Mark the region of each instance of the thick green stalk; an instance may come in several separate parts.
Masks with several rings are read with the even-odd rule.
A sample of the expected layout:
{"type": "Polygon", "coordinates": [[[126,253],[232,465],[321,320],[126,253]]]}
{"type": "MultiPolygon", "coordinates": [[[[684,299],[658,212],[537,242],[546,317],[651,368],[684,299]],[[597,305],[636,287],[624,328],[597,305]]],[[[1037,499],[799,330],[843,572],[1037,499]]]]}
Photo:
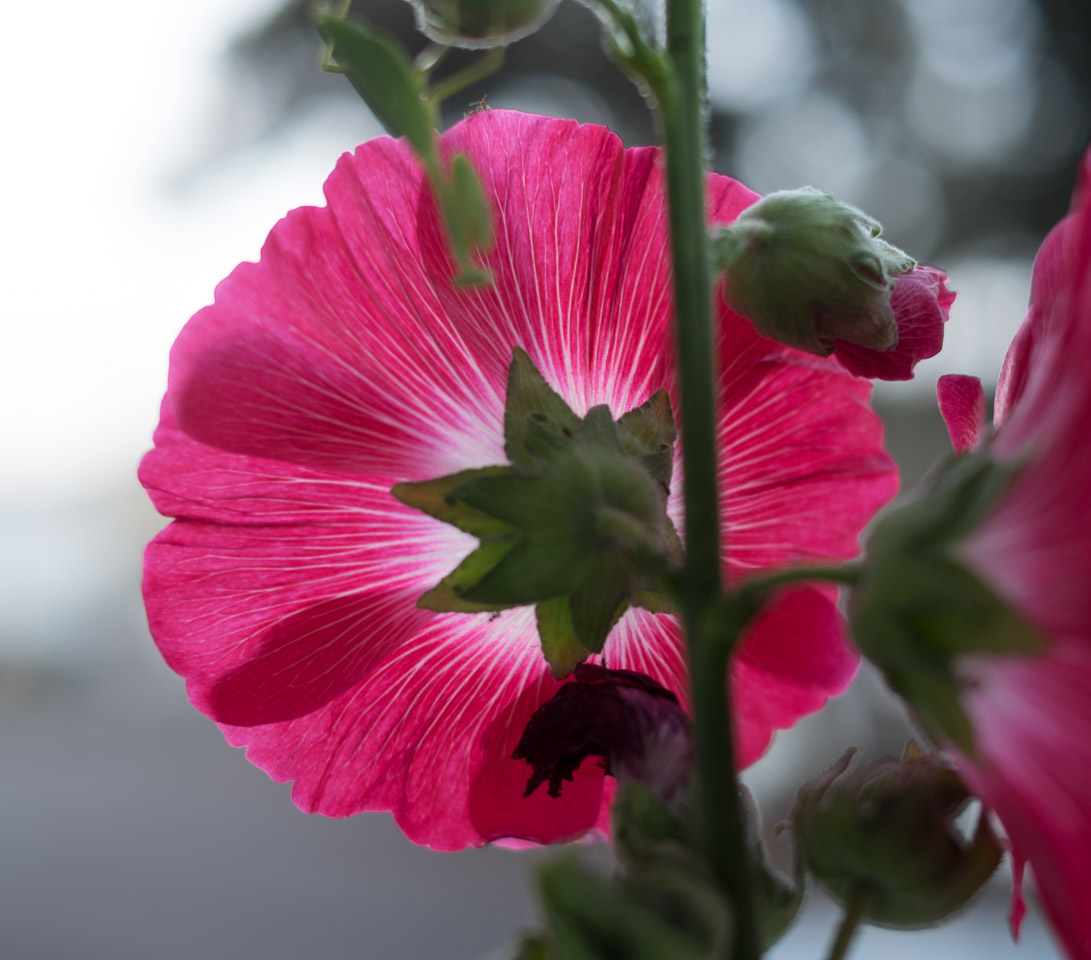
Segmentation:
{"type": "MultiPolygon", "coordinates": [[[[741,806],[735,774],[734,748],[727,675],[731,644],[708,633],[712,609],[721,596],[719,495],[716,438],[716,391],[711,258],[705,214],[706,96],[705,14],[703,0],[667,0],[667,51],[672,70],[657,93],[666,147],[666,167],[672,248],[683,433],[686,559],[682,584],[683,614],[689,643],[702,828],[712,866],[731,897],[736,911],[736,940],[731,956],[736,960],[755,960],[760,956],[741,806]]],[[[739,603],[739,623],[731,625],[739,632],[745,624],[745,613],[739,603]]]]}

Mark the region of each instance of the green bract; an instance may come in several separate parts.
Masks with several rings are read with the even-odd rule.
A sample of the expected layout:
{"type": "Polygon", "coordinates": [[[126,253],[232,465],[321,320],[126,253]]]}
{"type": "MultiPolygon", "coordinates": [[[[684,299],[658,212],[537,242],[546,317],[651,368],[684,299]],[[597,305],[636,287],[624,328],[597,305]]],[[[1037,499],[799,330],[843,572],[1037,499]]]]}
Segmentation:
{"type": "Polygon", "coordinates": [[[908,255],[879,238],[881,225],[866,214],[813,187],[772,193],[742,213],[735,222],[719,231],[715,239],[718,266],[725,271],[724,296],[731,308],[748,317],[761,333],[795,348],[825,357],[833,351],[835,340],[851,341],[876,350],[890,350],[897,344],[898,330],[889,302],[893,277],[911,270],[916,264],[908,255]]]}
{"type": "Polygon", "coordinates": [[[470,48],[485,48],[509,44],[537,30],[553,13],[559,0],[409,0],[416,11],[418,28],[432,40],[446,45],[470,48]]]}
{"type": "Polygon", "coordinates": [[[971,797],[955,772],[933,756],[924,755],[911,743],[901,761],[887,756],[849,770],[854,751],[847,753],[831,770],[801,787],[791,818],[799,848],[811,872],[842,904],[863,900],[863,919],[875,925],[913,929],[937,924],[962,907],[990,877],[1002,857],[1002,848],[983,814],[972,839],[963,840],[953,822],[971,797]]]}
{"type": "Polygon", "coordinates": [[[505,416],[505,449],[511,464],[468,471],[430,481],[397,485],[392,492],[401,501],[476,536],[481,544],[452,572],[417,601],[420,607],[443,612],[481,612],[534,604],[544,654],[556,676],[563,677],[591,653],[600,652],[611,629],[628,605],[635,603],[655,610],[669,609],[669,601],[659,592],[658,575],[681,549],[666,513],[676,433],[667,395],[662,391],[615,422],[606,406],[593,407],[581,421],[549,386],[523,350],[516,348],[509,371],[505,416]]]}
{"type": "Polygon", "coordinates": [[[924,496],[886,515],[870,537],[858,584],[852,592],[848,612],[853,638],[859,650],[882,670],[891,688],[911,704],[928,732],[957,746],[969,756],[974,754],[973,732],[962,706],[962,684],[958,669],[959,656],[1033,654],[1043,650],[1043,640],[1032,627],[958,559],[957,544],[977,524],[1013,476],[1013,469],[995,464],[982,455],[963,455],[954,460],[924,496]]]}

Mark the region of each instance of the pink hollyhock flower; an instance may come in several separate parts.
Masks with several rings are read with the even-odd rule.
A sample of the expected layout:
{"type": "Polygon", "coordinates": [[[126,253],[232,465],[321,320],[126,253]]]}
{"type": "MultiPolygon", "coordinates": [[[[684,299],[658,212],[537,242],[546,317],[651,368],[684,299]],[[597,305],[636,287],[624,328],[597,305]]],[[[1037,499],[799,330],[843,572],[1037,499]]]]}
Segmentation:
{"type": "MultiPolygon", "coordinates": [[[[959,551],[964,561],[1046,640],[1045,652],[1038,656],[964,658],[960,668],[967,680],[964,707],[974,729],[975,756],[960,756],[960,768],[968,784],[997,813],[1010,838],[1019,878],[1027,860],[1033,867],[1044,906],[1070,957],[1091,959],[1091,589],[1091,509],[1091,445],[1087,441],[1091,388],[1086,362],[1091,355],[1091,151],[1085,157],[1073,212],[1050,233],[1036,258],[1029,311],[1005,358],[996,399],[993,435],[983,448],[990,459],[1016,467],[1016,475],[978,527],[963,540],[959,551]]],[[[939,384],[940,403],[957,449],[983,445],[981,384],[969,378],[949,378],[939,384]]],[[[1012,920],[1015,933],[1023,912],[1017,883],[1012,920]]]]}
{"type": "Polygon", "coordinates": [[[915,364],[938,354],[943,345],[944,327],[956,294],[946,288],[947,275],[941,270],[927,266],[918,266],[896,278],[890,298],[890,304],[897,325],[898,337],[896,346],[889,350],[877,350],[846,340],[835,340],[835,355],[848,370],[858,376],[893,381],[913,379],[915,364]]]}
{"type": "MultiPolygon", "coordinates": [[[[458,290],[431,194],[407,145],[387,139],[371,141],[341,159],[325,186],[326,207],[296,209],[272,229],[258,264],[243,263],[217,288],[215,302],[192,318],[175,342],[155,446],[142,463],[140,477],[161,513],[176,518],[146,550],[144,590],[151,631],[168,664],[186,678],[189,697],[276,781],[294,781],[293,799],[303,810],[334,816],[389,810],[412,841],[450,850],[503,838],[545,842],[574,838],[605,822],[609,796],[600,765],[588,760],[558,801],[542,790],[523,798],[531,767],[511,756],[530,717],[559,688],[544,662],[531,607],[490,614],[432,613],[415,603],[477,545],[475,539],[393,498],[392,486],[504,462],[505,377],[514,347],[521,347],[576,413],[605,402],[617,417],[666,387],[678,411],[671,329],[672,299],[660,151],[627,149],[604,128],[496,110],[475,114],[443,136],[443,150],[470,156],[494,210],[497,239],[485,263],[496,281],[488,289],[458,290]]],[[[866,405],[870,387],[835,364],[771,342],[725,308],[720,312],[722,473],[729,576],[796,562],[852,558],[861,526],[896,492],[896,471],[881,446],[881,424],[866,405]]],[[[753,626],[732,668],[742,764],[759,757],[773,734],[847,687],[858,662],[843,636],[833,590],[808,586],[784,593],[753,626]]],[[[612,667],[644,672],[687,701],[685,643],[676,617],[633,608],[623,614],[601,656],[612,667]]],[[[709,221],[727,223],[756,198],[728,177],[709,176],[709,221]]],[[[681,508],[677,469],[669,509],[677,523],[681,508]]]]}

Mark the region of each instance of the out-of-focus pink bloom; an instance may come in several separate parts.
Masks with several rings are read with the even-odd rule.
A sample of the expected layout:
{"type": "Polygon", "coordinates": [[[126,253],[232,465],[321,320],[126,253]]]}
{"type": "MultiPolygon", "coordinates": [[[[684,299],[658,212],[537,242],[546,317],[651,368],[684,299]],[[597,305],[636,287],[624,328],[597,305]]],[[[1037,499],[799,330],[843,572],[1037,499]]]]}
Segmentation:
{"type": "Polygon", "coordinates": [[[898,341],[894,348],[884,351],[873,349],[845,340],[835,340],[835,355],[848,370],[858,376],[892,381],[912,379],[917,362],[935,356],[942,348],[945,324],[956,295],[946,287],[947,276],[942,270],[927,266],[918,266],[896,278],[890,298],[890,304],[898,328],[898,341]]]}
{"type": "MultiPolygon", "coordinates": [[[[215,303],[193,316],[174,345],[159,428],[139,475],[161,513],[177,518],[146,550],[144,592],[152,634],[168,664],[186,678],[190,700],[276,781],[294,781],[293,799],[304,810],[334,816],[389,810],[410,839],[444,850],[506,838],[547,842],[577,837],[605,821],[609,794],[600,765],[588,760],[557,800],[540,791],[523,798],[531,767],[511,757],[530,716],[558,690],[542,655],[531,607],[491,614],[431,613],[415,603],[477,545],[475,539],[393,498],[392,486],[505,462],[503,428],[506,372],[518,345],[578,415],[604,402],[617,417],[666,387],[679,411],[671,330],[672,298],[660,152],[653,148],[627,150],[604,128],[498,110],[477,113],[443,136],[442,150],[471,157],[494,210],[497,239],[484,264],[496,281],[488,289],[457,290],[441,224],[418,164],[405,144],[380,138],[343,157],[325,185],[326,207],[296,209],[272,229],[258,264],[241,263],[217,289],[215,303]]],[[[881,446],[881,423],[866,406],[870,387],[835,364],[777,345],[724,307],[720,313],[721,471],[729,577],[800,561],[850,558],[863,524],[896,492],[896,471],[881,446]]],[[[731,668],[742,764],[758,758],[773,734],[844,689],[857,669],[829,588],[805,587],[786,592],[755,622],[731,668]]],[[[612,631],[602,657],[610,666],[645,672],[688,702],[684,641],[676,617],[631,608],[612,631]]],[[[710,222],[727,223],[756,196],[727,177],[709,176],[710,222]]],[[[668,510],[681,523],[679,468],[668,510]]]]}
{"type": "MultiPolygon", "coordinates": [[[[1010,838],[1019,877],[1027,860],[1033,867],[1044,906],[1071,958],[1091,959],[1091,583],[1091,445],[1088,441],[1091,401],[1091,151],[1084,160],[1073,213],[1050,232],[1035,261],[1030,309],[1004,361],[996,402],[995,433],[985,448],[991,459],[1021,468],[981,524],[961,544],[959,554],[968,565],[1041,634],[1048,644],[1043,656],[962,658],[960,671],[966,680],[964,708],[973,725],[976,756],[959,758],[960,769],[969,785],[999,816],[1010,838]]],[[[979,421],[980,388],[968,389],[965,379],[940,383],[940,400],[953,436],[961,436],[963,448],[986,440],[967,426],[979,421]]],[[[1017,885],[1012,921],[1016,931],[1023,911],[1017,885]]]]}

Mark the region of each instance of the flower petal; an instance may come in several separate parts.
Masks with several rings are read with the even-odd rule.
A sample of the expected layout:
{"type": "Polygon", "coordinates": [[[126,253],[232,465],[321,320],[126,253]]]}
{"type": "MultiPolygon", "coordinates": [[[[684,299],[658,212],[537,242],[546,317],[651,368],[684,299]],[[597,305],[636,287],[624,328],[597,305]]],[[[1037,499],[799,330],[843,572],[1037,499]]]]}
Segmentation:
{"type": "Polygon", "coordinates": [[[539,797],[522,798],[530,766],[498,751],[498,739],[513,750],[527,717],[557,689],[538,649],[531,611],[516,609],[493,619],[484,616],[444,615],[381,664],[364,681],[308,716],[286,722],[254,727],[222,726],[230,743],[247,747],[247,757],[277,781],[295,780],[292,798],[304,811],[340,817],[370,810],[390,811],[411,841],[451,851],[510,834],[540,842],[570,839],[588,830],[599,816],[603,773],[591,763],[561,799],[545,805],[539,797]]]}
{"type": "Polygon", "coordinates": [[[738,328],[724,324],[733,336],[724,336],[722,385],[723,409],[719,426],[721,503],[730,574],[736,577],[750,570],[771,568],[802,561],[850,559],[859,553],[859,533],[878,509],[894,497],[898,484],[897,469],[882,447],[882,423],[867,406],[872,384],[849,375],[834,361],[815,358],[760,338],[740,347],[738,328]]]}
{"type": "Polygon", "coordinates": [[[856,343],[840,340],[836,341],[836,356],[848,370],[858,376],[893,381],[913,379],[915,365],[920,361],[934,356],[942,349],[944,329],[955,294],[946,288],[946,273],[933,267],[921,266],[897,277],[890,298],[890,305],[897,323],[898,341],[893,349],[882,351],[868,348],[856,343]]]}
{"type": "Polygon", "coordinates": [[[985,403],[983,387],[979,378],[965,375],[942,375],[937,382],[937,396],[940,413],[948,430],[952,445],[956,453],[965,453],[975,448],[979,443],[985,424],[985,403]]]}
{"type": "Polygon", "coordinates": [[[1087,691],[1091,685],[1091,651],[1083,638],[1054,642],[1047,658],[975,658],[962,665],[969,683],[966,707],[974,726],[977,757],[960,759],[959,769],[973,791],[998,814],[1009,837],[1015,857],[1031,863],[1045,909],[1073,960],[1091,959],[1091,862],[1086,855],[1091,846],[1091,810],[1086,802],[1091,790],[1091,706],[1087,691]]]}
{"type": "Polygon", "coordinates": [[[160,508],[181,516],[150,543],[145,556],[144,593],[151,631],[168,665],[185,677],[193,704],[216,719],[237,723],[267,723],[309,713],[357,682],[393,648],[413,636],[431,617],[415,607],[416,598],[447,572],[472,545],[473,539],[395,501],[387,489],[366,480],[229,454],[196,443],[175,427],[169,406],[165,404],[156,447],[142,462],[141,477],[160,508]]]}
{"type": "MultiPolygon", "coordinates": [[[[830,697],[845,691],[855,675],[860,657],[846,641],[842,619],[835,605],[835,589],[805,586],[781,591],[748,629],[731,666],[732,699],[737,735],[737,764],[742,769],[757,760],[767,748],[776,730],[790,727],[803,716],[822,707],[830,697]]],[[[624,615],[607,642],[603,658],[612,668],[634,670],[648,675],[675,693],[686,708],[691,710],[684,637],[676,617],[631,610],[624,615]]]]}
{"type": "Polygon", "coordinates": [[[325,469],[400,479],[418,480],[502,460],[500,432],[505,367],[482,367],[441,305],[435,286],[450,282],[426,273],[421,247],[435,237],[419,222],[436,216],[421,200],[429,197],[417,162],[405,144],[379,138],[342,157],[325,185],[328,207],[296,209],[272,229],[258,264],[243,263],[218,287],[215,303],[191,318],[171,352],[169,392],[182,429],[202,442],[234,452],[325,469]]]}

